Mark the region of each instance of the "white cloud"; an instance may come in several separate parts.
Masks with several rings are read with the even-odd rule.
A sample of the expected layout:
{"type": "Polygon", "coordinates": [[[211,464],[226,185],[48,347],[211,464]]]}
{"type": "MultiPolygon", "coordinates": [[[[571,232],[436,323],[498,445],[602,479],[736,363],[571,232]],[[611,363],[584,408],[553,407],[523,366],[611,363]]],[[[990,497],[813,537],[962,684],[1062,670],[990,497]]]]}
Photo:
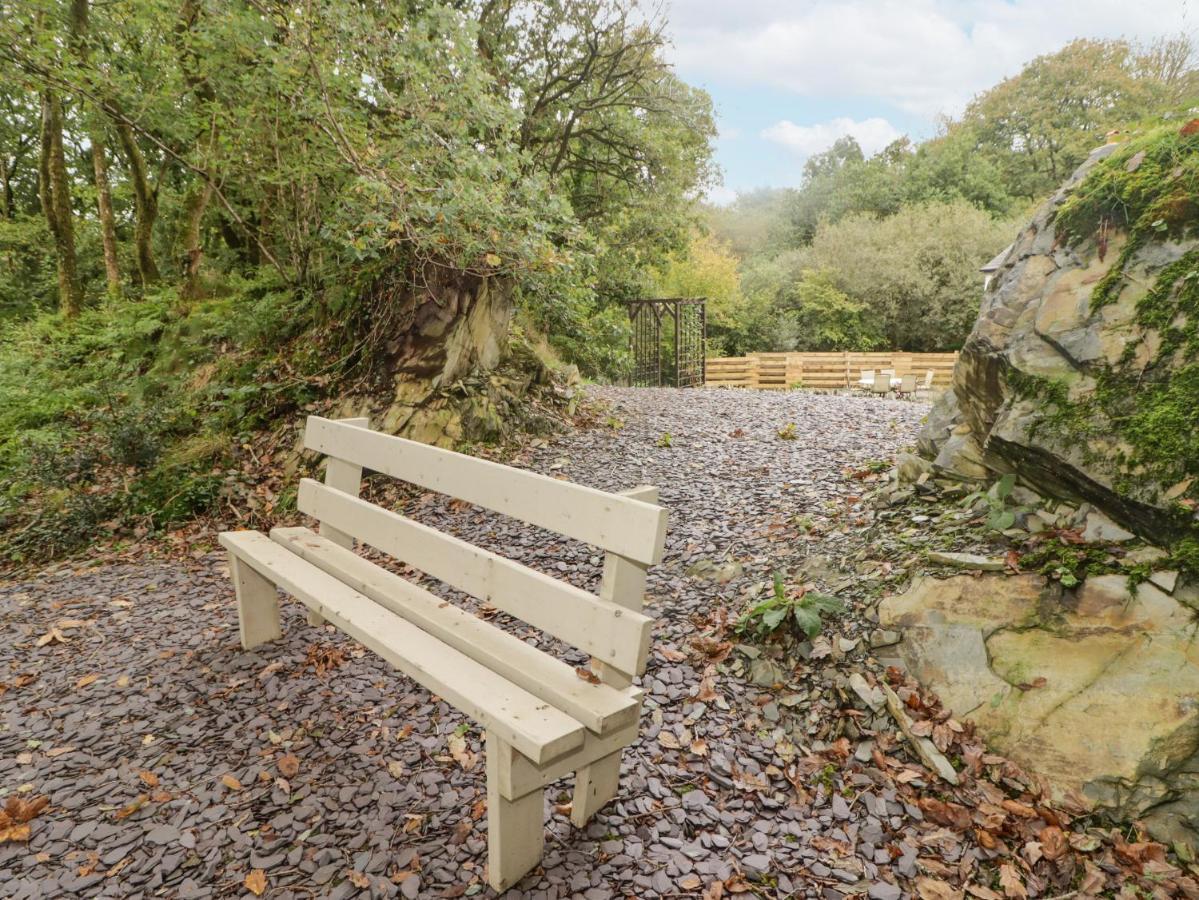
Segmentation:
{"type": "Polygon", "coordinates": [[[902,134],[884,118],[874,117],[858,121],[843,116],[827,122],[810,125],[798,125],[788,120],[783,120],[761,131],[761,137],[784,146],[801,158],[806,158],[829,148],[839,138],[849,134],[857,141],[866,156],[872,155],[885,147],[902,134]]]}
{"type": "Polygon", "coordinates": [[[688,76],[734,81],[744,84],[766,84],[812,98],[860,96],[883,100],[922,117],[958,113],[972,96],[1015,72],[1035,55],[1054,51],[1075,37],[1126,37],[1140,40],[1197,29],[1199,8],[1191,8],[1192,0],[959,0],[811,0],[801,3],[785,0],[674,0],[670,13],[676,62],[688,76]]]}

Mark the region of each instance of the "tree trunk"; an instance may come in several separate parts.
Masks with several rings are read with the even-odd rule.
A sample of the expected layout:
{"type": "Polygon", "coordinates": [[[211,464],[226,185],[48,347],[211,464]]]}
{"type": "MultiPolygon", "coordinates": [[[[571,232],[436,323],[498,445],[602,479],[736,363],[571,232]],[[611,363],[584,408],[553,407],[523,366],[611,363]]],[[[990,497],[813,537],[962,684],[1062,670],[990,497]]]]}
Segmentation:
{"type": "MultiPolygon", "coordinates": [[[[120,278],[118,262],[115,228],[105,154],[105,143],[102,129],[94,122],[89,129],[99,219],[101,230],[108,294],[114,297],[120,293],[120,278]]],[[[70,33],[72,49],[85,69],[89,60],[88,34],[89,26],[89,0],[72,0],[70,19],[70,33]]]]}
{"type": "Polygon", "coordinates": [[[159,281],[160,275],[154,259],[152,242],[154,225],[158,212],[156,191],[150,185],[145,159],[138,145],[132,129],[126,122],[117,122],[117,133],[128,161],[135,202],[135,226],[134,233],[137,264],[141,283],[144,287],[159,281]]]}
{"type": "Polygon", "coordinates": [[[113,297],[119,296],[121,289],[114,215],[112,204],[104,141],[99,128],[94,128],[91,137],[92,156],[97,197],[98,214],[101,230],[108,294],[113,297]]]}
{"type": "Polygon", "coordinates": [[[45,91],[42,96],[41,155],[39,173],[39,197],[55,246],[57,261],[60,309],[67,318],[75,318],[82,308],[83,293],[77,269],[69,179],[66,170],[62,130],[63,114],[61,100],[53,91],[45,91]]]}
{"type": "Polygon", "coordinates": [[[191,189],[186,201],[183,241],[185,254],[184,271],[185,278],[181,296],[186,301],[197,299],[201,296],[199,281],[199,272],[203,256],[202,233],[202,222],[213,193],[212,183],[208,179],[203,179],[191,189]]]}

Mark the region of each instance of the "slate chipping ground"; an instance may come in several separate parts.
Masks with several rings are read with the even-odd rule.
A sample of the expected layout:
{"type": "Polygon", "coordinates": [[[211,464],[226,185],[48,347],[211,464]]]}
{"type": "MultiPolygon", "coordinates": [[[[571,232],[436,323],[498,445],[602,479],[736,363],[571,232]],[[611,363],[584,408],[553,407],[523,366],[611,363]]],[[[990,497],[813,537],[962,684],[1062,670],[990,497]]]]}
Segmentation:
{"type": "MultiPolygon", "coordinates": [[[[195,562],[68,569],[0,588],[0,741],[0,790],[50,799],[28,843],[0,843],[0,897],[111,896],[250,896],[243,882],[252,869],[263,869],[268,897],[461,896],[487,894],[484,763],[478,727],[339,633],[308,628],[298,603],[283,604],[284,640],[244,653],[238,646],[235,604],[222,553],[195,562]]],[[[508,896],[651,897],[697,895],[715,882],[750,885],[759,896],[839,897],[852,893],[882,900],[907,895],[895,882],[914,874],[915,840],[904,840],[921,815],[883,784],[858,774],[852,797],[820,791],[816,806],[803,809],[779,769],[784,728],[803,730],[828,710],[817,675],[781,703],[748,680],[723,671],[709,684],[717,698],[699,701],[705,665],[687,644],[725,607],[735,617],[747,587],[818,552],[836,561],[846,537],[834,527],[815,539],[787,523],[797,515],[823,521],[861,489],[842,473],[912,442],[926,405],[870,398],[788,393],[597,388],[593,394],[611,406],[596,426],[531,449],[520,460],[536,469],[609,490],[656,483],[671,514],[665,561],[650,572],[648,610],[656,619],[640,739],[625,752],[619,797],[579,832],[555,806],[569,802],[569,780],[549,787],[544,864],[508,896]],[[730,558],[745,568],[727,583],[686,574],[730,558]],[[785,442],[775,432],[794,421],[799,439],[785,442]]],[[[597,588],[602,562],[597,550],[427,494],[407,505],[407,514],[588,588],[597,588]]],[[[586,658],[498,615],[495,619],[580,666],[586,658]]],[[[861,633],[873,626],[852,614],[832,629],[861,633]]]]}

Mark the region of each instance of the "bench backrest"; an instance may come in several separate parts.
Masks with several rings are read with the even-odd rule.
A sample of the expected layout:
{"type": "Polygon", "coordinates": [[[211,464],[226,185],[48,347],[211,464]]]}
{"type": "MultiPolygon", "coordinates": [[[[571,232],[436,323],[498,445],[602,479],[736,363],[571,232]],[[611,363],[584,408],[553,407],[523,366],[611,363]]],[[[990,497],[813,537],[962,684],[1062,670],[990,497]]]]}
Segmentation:
{"type": "Polygon", "coordinates": [[[322,533],[348,547],[353,537],[433,577],[474,596],[586,652],[605,664],[631,676],[644,671],[651,621],[640,612],[646,566],[662,559],[667,511],[653,503],[568,482],[370,430],[363,419],[334,421],[311,415],[306,422],[305,447],[329,456],[325,485],[307,478],[300,482],[298,509],[320,521],[322,533]],[[599,596],[358,498],[362,469],[373,470],[605,549],[605,583],[599,596]]]}

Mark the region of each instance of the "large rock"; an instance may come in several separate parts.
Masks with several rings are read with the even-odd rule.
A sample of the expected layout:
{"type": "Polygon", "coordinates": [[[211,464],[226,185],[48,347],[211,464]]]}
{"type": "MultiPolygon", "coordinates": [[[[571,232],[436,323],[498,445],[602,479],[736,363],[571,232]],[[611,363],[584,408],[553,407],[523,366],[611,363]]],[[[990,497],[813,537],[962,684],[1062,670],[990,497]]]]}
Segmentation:
{"type": "Polygon", "coordinates": [[[989,744],[1048,781],[1056,796],[1073,798],[1120,818],[1143,820],[1158,838],[1195,845],[1199,829],[1199,651],[1192,612],[1166,593],[1146,583],[1132,591],[1125,575],[1092,576],[1077,592],[1063,592],[1037,576],[992,576],[918,579],[906,593],[884,599],[879,608],[880,624],[905,629],[900,652],[916,678],[937,692],[954,714],[974,721],[989,744]]]}
{"type": "MultiPolygon", "coordinates": [[[[1174,413],[1146,416],[1135,439],[1123,430],[1139,400],[1138,389],[1112,389],[1111,385],[1169,385],[1171,378],[1195,362],[1184,350],[1168,349],[1141,304],[1163,274],[1178,278],[1176,263],[1199,249],[1195,229],[1140,225],[1134,237],[1121,231],[1114,216],[1086,235],[1058,234],[1059,213],[1090,177],[1149,171],[1150,162],[1131,164],[1128,147],[1111,143],[1095,151],[1063,187],[1041,207],[1013,243],[984,292],[979,317],[960,354],[951,389],[943,394],[931,413],[919,441],[919,450],[944,474],[978,480],[1013,471],[1042,494],[1090,502],[1128,530],[1168,545],[1199,528],[1177,505],[1179,499],[1199,499],[1199,479],[1186,483],[1186,463],[1154,448],[1169,444],[1144,433],[1145,427],[1164,428],[1169,439],[1179,430],[1195,429],[1195,417],[1174,413]],[[1120,267],[1105,303],[1094,298],[1114,267],[1120,267]]],[[[1183,277],[1164,293],[1180,310],[1171,327],[1189,328],[1183,277]]],[[[1159,178],[1165,192],[1172,176],[1167,168],[1159,178]]]]}

